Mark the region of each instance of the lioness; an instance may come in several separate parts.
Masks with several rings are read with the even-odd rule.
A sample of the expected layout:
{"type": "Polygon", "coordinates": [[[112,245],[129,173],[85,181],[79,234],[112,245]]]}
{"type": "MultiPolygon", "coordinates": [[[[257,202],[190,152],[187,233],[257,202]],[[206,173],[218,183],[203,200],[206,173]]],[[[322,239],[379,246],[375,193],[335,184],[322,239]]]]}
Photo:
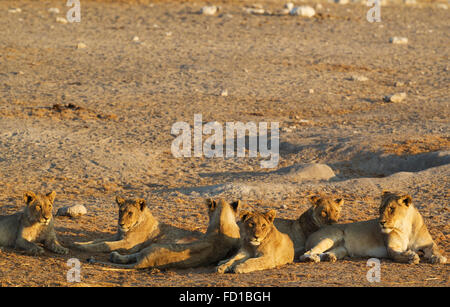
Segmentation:
{"type": "Polygon", "coordinates": [[[206,203],[210,220],[208,228],[204,236],[195,242],[183,244],[153,244],[149,247],[144,249],[140,252],[128,255],[121,255],[116,252],[112,252],[110,256],[111,261],[121,265],[114,265],[124,268],[141,268],[156,267],[161,269],[170,268],[188,268],[215,264],[239,248],[239,228],[236,222],[236,218],[240,204],[240,200],[229,204],[223,200],[218,201],[207,199],[206,203]]]}
{"type": "Polygon", "coordinates": [[[60,254],[67,254],[68,250],[59,244],[54,229],[52,209],[56,194],[55,190],[45,195],[37,194],[37,195],[30,191],[24,193],[24,199],[26,206],[23,211],[7,216],[0,216],[0,246],[11,247],[23,250],[28,253],[34,255],[44,254],[44,249],[35,243],[43,243],[43,246],[53,252],[60,254]]]}
{"type": "Polygon", "coordinates": [[[428,231],[421,215],[412,203],[412,198],[408,195],[398,193],[384,192],[381,201],[379,217],[368,221],[334,225],[325,227],[311,235],[308,239],[306,245],[308,251],[299,260],[304,261],[311,261],[318,262],[322,260],[333,262],[348,255],[352,257],[367,257],[390,258],[398,262],[412,263],[417,264],[421,260],[416,252],[423,251],[424,257],[432,263],[446,263],[446,258],[440,254],[428,231]]]}
{"type": "Polygon", "coordinates": [[[274,224],[279,231],[288,235],[294,243],[295,257],[297,258],[305,252],[305,243],[308,236],[324,226],[336,223],[340,217],[340,211],[345,201],[341,198],[335,198],[328,196],[321,196],[315,195],[308,198],[313,205],[297,219],[293,220],[277,218],[274,220],[274,224]]]}
{"type": "Polygon", "coordinates": [[[294,244],[287,234],[280,233],[273,224],[276,214],[275,210],[271,210],[265,213],[244,211],[241,216],[241,248],[234,256],[229,259],[220,262],[216,270],[219,273],[233,272],[236,273],[244,273],[272,268],[292,262],[294,258],[294,244]]]}
{"type": "Polygon", "coordinates": [[[95,252],[109,252],[117,250],[126,251],[130,253],[135,253],[155,242],[175,241],[188,236],[188,235],[195,236],[196,234],[187,230],[177,229],[168,225],[159,223],[155,217],[153,216],[144,199],[127,199],[117,196],[116,201],[119,209],[118,228],[116,235],[113,238],[105,240],[103,239],[86,242],[75,242],[71,245],[77,249],[84,251],[95,252]]]}

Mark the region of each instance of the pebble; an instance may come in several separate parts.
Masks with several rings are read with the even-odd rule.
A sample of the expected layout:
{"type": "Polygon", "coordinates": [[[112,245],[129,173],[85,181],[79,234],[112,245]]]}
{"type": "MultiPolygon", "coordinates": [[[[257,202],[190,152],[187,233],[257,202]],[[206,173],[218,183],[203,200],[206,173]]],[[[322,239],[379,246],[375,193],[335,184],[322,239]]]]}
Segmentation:
{"type": "Polygon", "coordinates": [[[290,11],[290,15],[295,16],[309,17],[308,18],[315,16],[315,9],[309,6],[300,6],[294,8],[290,11]]]}
{"type": "Polygon", "coordinates": [[[219,11],[219,7],[213,5],[211,6],[205,6],[201,8],[200,13],[201,14],[206,15],[210,15],[208,16],[214,15],[219,11]]]}
{"type": "Polygon", "coordinates": [[[138,36],[134,36],[132,40],[134,42],[139,42],[139,37],[138,36]]]}
{"type": "Polygon", "coordinates": [[[57,8],[50,8],[49,7],[48,12],[54,14],[59,14],[60,12],[61,11],[57,8]]]}
{"type": "Polygon", "coordinates": [[[262,8],[255,8],[251,7],[253,8],[244,8],[244,11],[249,14],[260,15],[264,14],[265,12],[266,11],[262,8]]]}
{"type": "Polygon", "coordinates": [[[69,22],[63,17],[56,17],[56,22],[64,24],[66,24],[69,22]]]}
{"type": "Polygon", "coordinates": [[[225,88],[225,90],[222,90],[221,95],[221,96],[226,97],[228,96],[228,92],[225,88]]]}
{"type": "Polygon", "coordinates": [[[447,10],[448,8],[447,4],[443,3],[437,3],[436,6],[436,8],[447,10]]]}
{"type": "Polygon", "coordinates": [[[9,11],[7,12],[12,13],[19,13],[23,11],[19,8],[12,8],[7,10],[9,11]]]}
{"type": "Polygon", "coordinates": [[[81,42],[77,44],[77,49],[83,49],[87,47],[86,44],[85,44],[81,42]]]}
{"type": "Polygon", "coordinates": [[[404,82],[398,81],[397,80],[394,84],[395,87],[400,87],[405,85],[404,82]]]}
{"type": "Polygon", "coordinates": [[[309,94],[313,94],[314,93],[314,89],[309,89],[309,94]]]}
{"type": "Polygon", "coordinates": [[[395,44],[408,44],[408,38],[404,37],[391,37],[389,40],[390,43],[395,44]]]}
{"type": "Polygon", "coordinates": [[[294,4],[290,2],[288,4],[287,2],[284,6],[284,8],[289,10],[289,11],[293,9],[294,8],[294,4]]]}
{"type": "Polygon", "coordinates": [[[360,75],[353,75],[349,78],[353,81],[357,81],[362,82],[368,81],[368,78],[364,76],[360,75]]]}
{"type": "Polygon", "coordinates": [[[398,103],[403,101],[406,97],[406,93],[404,92],[400,93],[399,93],[388,96],[386,96],[382,99],[386,102],[398,103]]]}
{"type": "Polygon", "coordinates": [[[349,3],[351,1],[347,0],[334,0],[334,2],[338,4],[345,5],[349,3]]]}
{"type": "Polygon", "coordinates": [[[56,214],[58,216],[67,216],[76,218],[86,214],[87,213],[87,209],[82,205],[75,205],[71,206],[68,206],[60,208],[58,210],[56,214]]]}

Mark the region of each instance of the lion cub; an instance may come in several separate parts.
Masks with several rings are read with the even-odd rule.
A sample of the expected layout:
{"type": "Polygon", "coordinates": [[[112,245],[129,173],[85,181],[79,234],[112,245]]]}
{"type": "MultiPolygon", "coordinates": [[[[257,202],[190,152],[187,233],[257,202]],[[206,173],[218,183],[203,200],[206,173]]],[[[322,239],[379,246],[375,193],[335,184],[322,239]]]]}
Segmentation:
{"type": "Polygon", "coordinates": [[[274,221],[276,228],[281,232],[289,235],[289,236],[294,243],[295,255],[296,259],[305,252],[305,242],[310,235],[324,226],[334,224],[339,221],[341,209],[344,203],[343,198],[334,198],[330,196],[321,196],[315,195],[308,198],[312,205],[307,211],[306,211],[296,220],[276,218],[274,221]]]}
{"type": "Polygon", "coordinates": [[[294,258],[294,244],[287,234],[280,233],[273,223],[276,215],[275,210],[271,210],[265,213],[244,211],[241,215],[241,235],[242,245],[239,251],[231,258],[220,262],[216,270],[219,273],[233,272],[236,273],[244,273],[272,268],[292,262],[294,258]]]}
{"type": "Polygon", "coordinates": [[[432,263],[446,263],[446,258],[442,256],[428,231],[421,215],[412,203],[412,198],[408,195],[398,193],[384,192],[381,201],[379,217],[371,220],[346,224],[339,224],[325,227],[311,235],[307,241],[306,246],[308,250],[299,260],[304,261],[311,261],[318,262],[322,260],[333,262],[348,255],[352,257],[367,257],[390,258],[395,261],[418,264],[420,260],[417,252],[424,251],[424,257],[432,263]]]}
{"type": "Polygon", "coordinates": [[[240,201],[229,203],[221,199],[219,200],[207,199],[206,203],[210,220],[206,233],[198,240],[190,243],[180,244],[154,244],[136,253],[128,255],[122,255],[116,252],[110,253],[110,260],[120,267],[125,268],[133,268],[138,269],[151,267],[155,267],[163,269],[172,268],[190,268],[215,264],[237,250],[239,246],[239,228],[236,222],[236,218],[240,205],[240,201]]]}
{"type": "Polygon", "coordinates": [[[26,206],[23,211],[7,216],[0,216],[0,246],[11,247],[22,250],[33,255],[39,255],[44,253],[44,249],[35,243],[42,243],[44,247],[55,253],[62,254],[67,254],[68,250],[60,245],[57,239],[54,229],[52,209],[56,194],[54,191],[45,195],[37,194],[29,191],[24,194],[24,199],[26,206]]]}

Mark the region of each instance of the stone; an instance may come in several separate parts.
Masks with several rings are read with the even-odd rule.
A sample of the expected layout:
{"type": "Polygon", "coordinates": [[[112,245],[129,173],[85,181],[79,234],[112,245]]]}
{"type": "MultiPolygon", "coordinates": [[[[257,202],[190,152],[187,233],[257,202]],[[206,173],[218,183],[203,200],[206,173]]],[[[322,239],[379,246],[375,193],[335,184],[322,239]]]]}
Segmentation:
{"type": "Polygon", "coordinates": [[[408,44],[408,38],[404,37],[391,37],[389,40],[390,43],[395,44],[408,44]]]}
{"type": "Polygon", "coordinates": [[[385,96],[383,100],[386,102],[398,103],[403,101],[406,97],[407,96],[405,92],[401,92],[403,93],[392,94],[394,95],[385,96]]]}
{"type": "Polygon", "coordinates": [[[295,16],[307,17],[310,18],[314,16],[315,14],[315,9],[310,6],[301,6],[293,8],[290,12],[290,15],[295,16]]]}
{"type": "Polygon", "coordinates": [[[219,7],[212,5],[210,6],[205,6],[201,8],[200,13],[201,14],[210,16],[214,15],[219,11],[219,7]]]}
{"type": "Polygon", "coordinates": [[[85,215],[87,212],[87,210],[84,205],[77,204],[79,205],[68,206],[60,208],[58,210],[56,214],[56,216],[67,216],[75,218],[85,215]]]}

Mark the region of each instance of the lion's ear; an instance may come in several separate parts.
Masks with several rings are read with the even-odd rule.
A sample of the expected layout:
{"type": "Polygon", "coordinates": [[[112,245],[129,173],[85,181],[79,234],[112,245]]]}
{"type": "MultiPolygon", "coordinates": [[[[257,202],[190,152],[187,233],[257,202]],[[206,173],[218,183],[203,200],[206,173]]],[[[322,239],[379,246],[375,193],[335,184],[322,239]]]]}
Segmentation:
{"type": "Polygon", "coordinates": [[[51,203],[52,204],[53,204],[56,196],[56,192],[54,191],[51,192],[47,194],[46,195],[46,196],[51,203]]]}
{"type": "Polygon", "coordinates": [[[319,199],[320,201],[320,196],[316,195],[312,195],[314,196],[310,196],[309,199],[311,203],[315,206],[319,205],[318,204],[319,199]]]}
{"type": "Polygon", "coordinates": [[[142,212],[144,210],[146,206],[147,206],[146,201],[145,199],[138,199],[137,202],[138,206],[139,204],[139,208],[142,212]]]}
{"type": "Polygon", "coordinates": [[[276,216],[276,211],[273,209],[265,213],[265,215],[267,219],[270,223],[274,223],[273,222],[276,216]]]}
{"type": "Polygon", "coordinates": [[[411,196],[407,195],[403,195],[405,196],[402,196],[399,200],[400,203],[406,205],[407,207],[412,203],[412,199],[411,196]]]}
{"type": "Polygon", "coordinates": [[[116,196],[116,202],[120,208],[122,206],[125,204],[125,199],[120,196],[116,196]]]}
{"type": "Polygon", "coordinates": [[[248,210],[243,210],[240,214],[240,219],[241,221],[245,221],[247,218],[251,216],[251,212],[247,211],[248,210]]]}
{"type": "Polygon", "coordinates": [[[213,210],[215,209],[217,205],[217,201],[216,201],[211,198],[209,198],[205,200],[205,203],[208,209],[212,211],[213,210]]]}
{"type": "Polygon", "coordinates": [[[336,199],[335,198],[335,202],[339,205],[337,206],[342,207],[344,203],[344,199],[340,198],[336,199]]]}
{"type": "Polygon", "coordinates": [[[238,210],[241,206],[241,202],[242,201],[238,200],[236,201],[235,201],[230,204],[234,211],[237,212],[238,210]]]}
{"type": "Polygon", "coordinates": [[[25,192],[23,197],[26,204],[28,205],[35,201],[36,197],[36,196],[33,192],[29,191],[27,191],[25,192]]]}

